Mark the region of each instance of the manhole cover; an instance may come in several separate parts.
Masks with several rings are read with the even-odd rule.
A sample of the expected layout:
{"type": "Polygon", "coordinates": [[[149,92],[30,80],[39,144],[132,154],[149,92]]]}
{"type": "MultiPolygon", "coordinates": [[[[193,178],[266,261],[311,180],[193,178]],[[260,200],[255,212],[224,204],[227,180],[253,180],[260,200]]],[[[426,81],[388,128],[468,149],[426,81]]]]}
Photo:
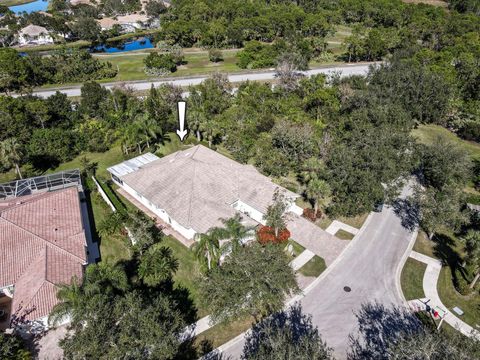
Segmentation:
{"type": "Polygon", "coordinates": [[[346,286],[342,289],[346,292],[350,292],[351,290],[352,289],[348,286],[346,286]]]}

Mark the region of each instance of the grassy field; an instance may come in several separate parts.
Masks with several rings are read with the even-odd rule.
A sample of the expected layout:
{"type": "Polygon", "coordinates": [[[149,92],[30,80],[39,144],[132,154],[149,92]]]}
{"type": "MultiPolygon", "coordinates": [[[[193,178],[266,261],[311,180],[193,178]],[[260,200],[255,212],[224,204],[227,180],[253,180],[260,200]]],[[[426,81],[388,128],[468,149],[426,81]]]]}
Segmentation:
{"type": "MultiPolygon", "coordinates": [[[[218,71],[227,72],[242,71],[236,64],[236,54],[237,50],[223,50],[224,61],[216,63],[210,62],[207,51],[200,51],[189,53],[185,53],[186,64],[179,66],[176,72],[169,75],[169,77],[176,77],[191,76],[210,73],[218,71]]],[[[105,80],[105,82],[116,81],[126,81],[147,79],[156,77],[145,74],[144,67],[144,60],[148,54],[147,52],[133,52],[128,54],[100,55],[94,55],[99,60],[112,63],[112,65],[118,69],[118,73],[116,77],[111,79],[105,80]]]]}
{"type": "Polygon", "coordinates": [[[404,295],[407,300],[411,300],[425,297],[423,289],[423,279],[424,273],[426,269],[426,264],[423,263],[411,258],[408,258],[402,271],[401,278],[401,284],[404,295]]]}
{"type": "Polygon", "coordinates": [[[305,265],[298,270],[302,275],[309,277],[317,277],[326,269],[326,265],[324,259],[316,255],[311,259],[305,265]]]}
{"type": "Polygon", "coordinates": [[[475,142],[463,140],[453,133],[443,127],[436,125],[420,125],[418,128],[413,130],[412,135],[416,138],[422,143],[426,144],[430,144],[436,141],[440,136],[446,138],[451,141],[455,143],[469,153],[472,158],[476,159],[480,159],[480,144],[475,142]]]}

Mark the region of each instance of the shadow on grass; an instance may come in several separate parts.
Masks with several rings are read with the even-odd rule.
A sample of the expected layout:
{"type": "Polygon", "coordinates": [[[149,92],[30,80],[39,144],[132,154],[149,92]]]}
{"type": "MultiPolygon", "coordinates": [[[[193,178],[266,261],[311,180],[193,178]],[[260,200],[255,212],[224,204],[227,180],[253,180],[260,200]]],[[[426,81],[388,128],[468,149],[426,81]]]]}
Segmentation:
{"type": "Polygon", "coordinates": [[[468,282],[468,275],[463,266],[462,265],[462,258],[459,253],[455,249],[455,242],[450,236],[443,234],[436,234],[432,240],[434,243],[434,255],[441,260],[443,264],[447,266],[451,269],[452,279],[455,288],[459,289],[460,285],[460,280],[458,274],[462,277],[464,281],[468,282]]]}

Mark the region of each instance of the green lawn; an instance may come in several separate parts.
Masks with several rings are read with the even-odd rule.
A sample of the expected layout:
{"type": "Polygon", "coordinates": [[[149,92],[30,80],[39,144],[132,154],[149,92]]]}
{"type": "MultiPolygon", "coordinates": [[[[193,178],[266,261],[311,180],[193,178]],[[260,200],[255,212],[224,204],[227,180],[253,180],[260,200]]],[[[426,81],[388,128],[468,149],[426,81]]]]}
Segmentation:
{"type": "Polygon", "coordinates": [[[237,320],[229,324],[219,324],[215,325],[206,331],[198,335],[195,341],[198,349],[203,349],[199,355],[204,355],[223,344],[224,344],[235,337],[247,330],[252,326],[253,322],[251,318],[245,318],[243,319],[237,320]]]}
{"type": "MultiPolygon", "coordinates": [[[[115,234],[103,236],[100,237],[100,248],[101,260],[106,262],[115,263],[123,259],[129,259],[131,256],[131,252],[127,242],[129,241],[128,238],[120,233],[115,233],[115,234]]],[[[92,222],[92,226],[98,226],[112,211],[96,191],[91,194],[91,204],[94,218],[89,220],[92,222]]]]}
{"type": "Polygon", "coordinates": [[[401,284],[404,296],[407,300],[411,300],[425,297],[423,289],[423,278],[426,268],[426,264],[423,263],[409,257],[406,262],[402,271],[401,278],[401,284]]]}
{"type": "Polygon", "coordinates": [[[302,275],[309,277],[317,277],[326,269],[326,265],[324,259],[316,255],[311,259],[305,265],[298,270],[302,275]]]}
{"type": "Polygon", "coordinates": [[[0,0],[0,5],[9,6],[13,6],[25,4],[35,1],[36,0],[0,0]]]}
{"type": "Polygon", "coordinates": [[[463,261],[462,258],[464,254],[463,250],[463,246],[459,239],[452,234],[447,232],[439,233],[431,241],[421,232],[417,238],[414,248],[414,250],[435,258],[441,259],[446,265],[442,268],[437,285],[437,289],[440,297],[443,303],[450,312],[453,307],[458,306],[464,311],[464,315],[459,318],[474,327],[478,324],[480,325],[480,299],[479,286],[477,285],[476,291],[469,295],[464,296],[457,291],[454,285],[454,281],[461,283],[465,286],[471,279],[471,275],[465,274],[460,266],[463,261]]]}
{"type": "MultiPolygon", "coordinates": [[[[216,63],[210,62],[207,51],[200,51],[189,53],[185,53],[186,64],[179,66],[176,72],[167,76],[169,77],[180,77],[211,73],[216,71],[227,72],[242,71],[236,64],[236,55],[237,50],[223,50],[224,61],[216,63]]],[[[155,78],[155,76],[146,75],[144,69],[144,59],[148,56],[148,52],[140,52],[136,53],[131,53],[127,55],[123,54],[119,55],[93,55],[98,59],[112,63],[119,71],[116,77],[111,79],[102,80],[102,82],[139,80],[151,78],[155,78]]]]}
{"type": "Polygon", "coordinates": [[[342,229],[339,229],[335,234],[336,237],[343,240],[352,240],[354,237],[354,235],[349,232],[346,231],[342,229]]]}
{"type": "Polygon", "coordinates": [[[81,168],[80,161],[85,155],[90,161],[98,163],[97,175],[99,178],[108,179],[109,177],[107,170],[107,168],[118,163],[122,162],[125,158],[120,146],[114,146],[109,150],[105,152],[101,153],[95,153],[89,152],[83,153],[72,160],[68,162],[62,164],[56,168],[48,171],[49,173],[53,173],[61,171],[79,168],[81,168]]]}
{"type": "Polygon", "coordinates": [[[450,131],[443,127],[436,125],[421,125],[417,129],[412,130],[412,135],[418,139],[422,143],[426,144],[430,144],[436,141],[439,136],[442,136],[455,143],[465,150],[470,154],[472,158],[480,159],[480,144],[472,141],[467,141],[460,138],[456,135],[450,131]]]}
{"type": "Polygon", "coordinates": [[[286,248],[288,248],[289,245],[291,245],[293,249],[293,258],[294,258],[301,254],[305,249],[303,246],[294,241],[295,240],[290,239],[285,247],[286,248]]]}

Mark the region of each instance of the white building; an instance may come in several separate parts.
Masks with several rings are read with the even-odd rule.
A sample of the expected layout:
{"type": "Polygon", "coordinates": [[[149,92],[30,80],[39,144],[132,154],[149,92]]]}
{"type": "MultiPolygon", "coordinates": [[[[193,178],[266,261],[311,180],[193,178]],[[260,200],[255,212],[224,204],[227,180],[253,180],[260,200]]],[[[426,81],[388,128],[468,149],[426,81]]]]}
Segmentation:
{"type": "Polygon", "coordinates": [[[53,44],[54,42],[52,37],[47,29],[43,27],[31,24],[20,30],[18,37],[18,43],[20,46],[33,45],[38,45],[53,44]]]}
{"type": "MultiPolygon", "coordinates": [[[[197,233],[206,233],[211,227],[222,226],[221,219],[227,219],[240,212],[247,223],[252,224],[264,223],[263,217],[267,208],[272,202],[273,195],[278,186],[267,177],[259,173],[253,166],[241,164],[201,145],[197,145],[187,150],[177,152],[162,158],[149,153],[124,162],[108,169],[115,183],[187,239],[193,239],[197,233]]],[[[289,210],[301,216],[303,210],[294,204],[299,195],[283,189],[290,202],[289,210]]]]}

